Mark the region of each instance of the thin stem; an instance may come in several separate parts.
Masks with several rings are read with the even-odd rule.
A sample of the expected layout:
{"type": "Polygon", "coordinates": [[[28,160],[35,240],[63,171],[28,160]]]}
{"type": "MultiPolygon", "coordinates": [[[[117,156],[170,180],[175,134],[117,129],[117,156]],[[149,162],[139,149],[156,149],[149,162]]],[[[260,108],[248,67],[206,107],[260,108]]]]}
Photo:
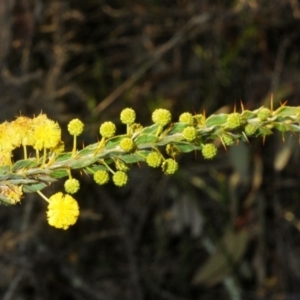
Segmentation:
{"type": "Polygon", "coordinates": [[[50,203],[49,199],[40,191],[38,191],[40,190],[36,191],[47,203],[50,203]]]}

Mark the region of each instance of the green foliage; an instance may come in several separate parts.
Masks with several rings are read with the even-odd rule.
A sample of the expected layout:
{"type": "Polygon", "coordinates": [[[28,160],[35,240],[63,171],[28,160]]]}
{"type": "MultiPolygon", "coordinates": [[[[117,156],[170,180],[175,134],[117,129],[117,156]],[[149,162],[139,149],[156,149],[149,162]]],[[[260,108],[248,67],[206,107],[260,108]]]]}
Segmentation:
{"type": "MultiPolygon", "coordinates": [[[[163,152],[167,145],[166,153],[174,158],[179,154],[202,150],[204,158],[213,158],[217,152],[217,147],[213,144],[219,140],[224,145],[229,146],[240,140],[247,140],[247,136],[266,136],[272,134],[274,129],[283,132],[289,131],[294,133],[300,132],[300,107],[282,106],[273,111],[264,107],[252,111],[244,110],[240,113],[220,114],[211,116],[199,123],[197,118],[193,117],[196,121],[191,125],[181,122],[177,122],[167,125],[171,117],[168,111],[161,109],[156,110],[153,115],[168,115],[167,122],[163,122],[165,126],[154,124],[135,131],[136,124],[127,125],[127,134],[112,136],[115,132],[115,125],[109,121],[99,126],[102,130],[106,127],[113,128],[113,133],[105,134],[101,141],[87,146],[80,151],[76,150],[59,154],[50,151],[46,153],[46,157],[25,159],[17,161],[9,167],[5,165],[0,167],[0,178],[1,186],[7,185],[14,185],[21,186],[24,193],[29,193],[38,191],[63,177],[67,177],[71,169],[80,169],[89,175],[101,170],[115,173],[111,168],[115,160],[126,163],[126,168],[138,162],[145,162],[150,166],[158,167],[162,162],[165,174],[173,174],[178,167],[167,167],[171,161],[164,157],[163,152]],[[124,141],[130,141],[132,145],[124,149],[124,141]]],[[[14,200],[10,200],[2,193],[0,201],[6,204],[15,204],[14,200]]],[[[124,185],[127,180],[118,181],[119,186],[124,185]]],[[[101,180],[102,185],[109,180],[101,180]]],[[[130,110],[131,115],[135,112],[130,110]]],[[[192,122],[190,117],[188,123],[192,122]]]]}

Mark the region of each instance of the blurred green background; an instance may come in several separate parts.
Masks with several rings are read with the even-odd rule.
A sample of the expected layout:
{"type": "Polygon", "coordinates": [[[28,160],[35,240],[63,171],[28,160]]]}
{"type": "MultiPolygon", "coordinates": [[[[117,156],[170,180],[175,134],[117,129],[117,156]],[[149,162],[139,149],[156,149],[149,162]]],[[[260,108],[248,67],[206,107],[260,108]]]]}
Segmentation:
{"type": "MultiPolygon", "coordinates": [[[[81,215],[76,225],[64,232],[48,226],[45,216],[46,204],[35,194],[26,195],[20,205],[0,208],[0,298],[6,300],[84,300],[112,300],[277,299],[300,299],[300,237],[299,136],[274,134],[263,141],[259,138],[224,149],[220,144],[218,158],[205,162],[198,152],[178,157],[180,168],[176,175],[169,177],[142,164],[131,168],[129,184],[124,189],[109,185],[100,188],[91,179],[79,172],[73,175],[81,181],[81,189],[76,196],[81,208],[81,215]]],[[[152,111],[159,107],[171,110],[175,121],[183,111],[209,114],[239,110],[241,101],[246,109],[268,106],[272,97],[276,108],[287,100],[289,105],[300,105],[300,5],[298,0],[192,0],[109,1],[99,0],[1,0],[0,7],[0,119],[9,121],[19,114],[33,116],[43,112],[61,124],[68,149],[72,147],[65,125],[73,118],[80,118],[87,125],[79,143],[87,145],[98,140],[98,126],[107,119],[117,123],[119,132],[126,130],[119,122],[119,114],[125,106],[136,110],[139,123],[150,125],[152,111]]],[[[62,188],[62,182],[45,189],[45,194],[50,195],[62,188]]]]}

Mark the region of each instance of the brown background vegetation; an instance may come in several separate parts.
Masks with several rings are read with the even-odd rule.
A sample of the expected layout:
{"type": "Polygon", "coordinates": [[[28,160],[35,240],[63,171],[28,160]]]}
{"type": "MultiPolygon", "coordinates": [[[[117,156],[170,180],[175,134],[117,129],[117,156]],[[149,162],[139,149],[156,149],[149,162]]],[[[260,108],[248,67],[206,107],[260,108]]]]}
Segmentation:
{"type": "MultiPolygon", "coordinates": [[[[280,135],[275,134],[267,139],[263,147],[261,139],[252,139],[251,145],[241,144],[225,150],[220,146],[218,158],[208,162],[194,153],[179,158],[180,169],[174,177],[163,176],[159,170],[151,170],[144,165],[132,167],[129,185],[120,189],[113,186],[97,187],[90,178],[75,174],[81,181],[82,188],[76,196],[81,206],[81,216],[77,224],[67,231],[60,231],[48,226],[45,217],[45,203],[35,195],[26,195],[21,204],[13,207],[0,206],[0,299],[90,299],[116,300],[127,299],[141,300],[156,299],[177,300],[198,299],[300,299],[300,259],[299,162],[298,137],[286,135],[284,144],[280,135]]],[[[188,111],[208,114],[231,111],[242,102],[248,110],[268,104],[273,93],[275,107],[287,100],[289,105],[298,105],[300,97],[300,5],[298,0],[228,0],[224,1],[154,0],[150,1],[110,0],[1,0],[0,8],[0,119],[11,120],[19,113],[30,116],[45,112],[64,127],[74,117],[82,119],[87,127],[81,139],[86,145],[97,140],[97,128],[101,122],[108,120],[118,123],[119,113],[125,106],[137,110],[138,121],[145,125],[150,124],[151,111],[161,106],[171,110],[175,120],[181,112],[188,111]]],[[[62,188],[61,183],[44,190],[47,196],[62,188]]],[[[65,138],[71,149],[70,139],[64,129],[65,138]]]]}

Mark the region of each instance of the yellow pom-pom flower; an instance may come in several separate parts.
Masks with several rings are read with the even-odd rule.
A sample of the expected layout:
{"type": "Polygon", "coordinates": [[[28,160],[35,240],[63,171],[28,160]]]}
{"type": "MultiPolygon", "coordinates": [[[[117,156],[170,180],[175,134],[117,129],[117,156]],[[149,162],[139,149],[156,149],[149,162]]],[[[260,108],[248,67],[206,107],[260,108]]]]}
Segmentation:
{"type": "Polygon", "coordinates": [[[47,217],[49,225],[61,229],[67,229],[71,225],[75,224],[78,218],[79,214],[79,207],[77,201],[71,196],[67,194],[65,196],[62,192],[58,192],[49,198],[49,201],[47,213],[47,217]]]}
{"type": "Polygon", "coordinates": [[[184,138],[188,141],[192,141],[196,139],[197,135],[197,131],[193,126],[189,126],[185,128],[182,133],[184,138]]]}
{"type": "Polygon", "coordinates": [[[118,171],[114,173],[113,177],[113,181],[116,186],[121,187],[125,185],[126,185],[126,184],[128,180],[128,176],[125,172],[121,171],[118,171]]]}
{"type": "Polygon", "coordinates": [[[83,122],[78,119],[74,119],[70,121],[68,125],[68,130],[71,135],[78,136],[83,132],[84,126],[83,122]]]}
{"type": "Polygon", "coordinates": [[[34,143],[34,135],[33,120],[27,117],[22,116],[18,116],[17,119],[12,122],[11,123],[11,127],[14,129],[15,135],[18,140],[17,144],[19,145],[28,146],[28,145],[32,146],[34,143]]]}
{"type": "Polygon", "coordinates": [[[179,118],[179,122],[185,123],[189,125],[193,125],[193,120],[194,122],[192,114],[188,112],[184,112],[186,113],[182,113],[179,118]]]}
{"type": "Polygon", "coordinates": [[[108,122],[104,122],[100,127],[99,131],[101,135],[105,138],[110,138],[114,136],[116,131],[116,127],[114,123],[110,121],[106,121],[108,122]]]}
{"type": "Polygon", "coordinates": [[[98,185],[102,185],[107,183],[109,180],[109,175],[107,171],[103,170],[99,170],[95,172],[93,176],[94,180],[98,185]]]}
{"type": "Polygon", "coordinates": [[[134,110],[130,108],[126,108],[123,110],[122,111],[120,115],[120,119],[123,124],[125,124],[130,125],[134,123],[136,118],[136,114],[134,110]]]}
{"type": "Polygon", "coordinates": [[[217,152],[217,149],[215,145],[211,143],[209,143],[204,145],[203,144],[202,150],[202,154],[205,159],[211,159],[216,156],[217,152]]]}
{"type": "Polygon", "coordinates": [[[74,194],[75,193],[79,190],[80,186],[80,184],[78,180],[74,178],[69,178],[69,179],[65,181],[64,186],[66,192],[70,194],[74,194]]]}
{"type": "Polygon", "coordinates": [[[165,109],[155,109],[152,115],[152,121],[156,124],[163,126],[167,125],[171,120],[171,115],[170,111],[169,111],[165,109]]]}
{"type": "Polygon", "coordinates": [[[177,171],[178,167],[178,163],[173,159],[169,158],[170,159],[166,159],[163,163],[162,165],[162,169],[164,173],[164,174],[168,175],[172,175],[173,174],[177,171]]]}
{"type": "Polygon", "coordinates": [[[59,124],[47,118],[47,116],[43,114],[42,114],[37,117],[33,119],[33,126],[34,130],[33,134],[34,138],[34,146],[33,144],[34,149],[38,150],[42,150],[44,148],[55,148],[59,143],[61,139],[61,130],[59,124]]]}
{"type": "Polygon", "coordinates": [[[160,166],[162,162],[162,155],[160,153],[153,151],[154,152],[150,152],[147,157],[146,160],[147,165],[151,167],[156,168],[160,166]]]}
{"type": "Polygon", "coordinates": [[[0,124],[0,150],[9,151],[13,150],[16,146],[14,142],[15,136],[16,138],[15,132],[11,132],[11,127],[10,123],[6,122],[0,124]]]}
{"type": "Polygon", "coordinates": [[[227,127],[231,129],[234,129],[240,127],[242,121],[241,116],[239,113],[232,113],[228,115],[227,122],[227,127]]]}
{"type": "Polygon", "coordinates": [[[123,138],[120,142],[120,146],[125,152],[129,152],[134,149],[135,143],[134,145],[134,141],[130,138],[123,138]]]}

